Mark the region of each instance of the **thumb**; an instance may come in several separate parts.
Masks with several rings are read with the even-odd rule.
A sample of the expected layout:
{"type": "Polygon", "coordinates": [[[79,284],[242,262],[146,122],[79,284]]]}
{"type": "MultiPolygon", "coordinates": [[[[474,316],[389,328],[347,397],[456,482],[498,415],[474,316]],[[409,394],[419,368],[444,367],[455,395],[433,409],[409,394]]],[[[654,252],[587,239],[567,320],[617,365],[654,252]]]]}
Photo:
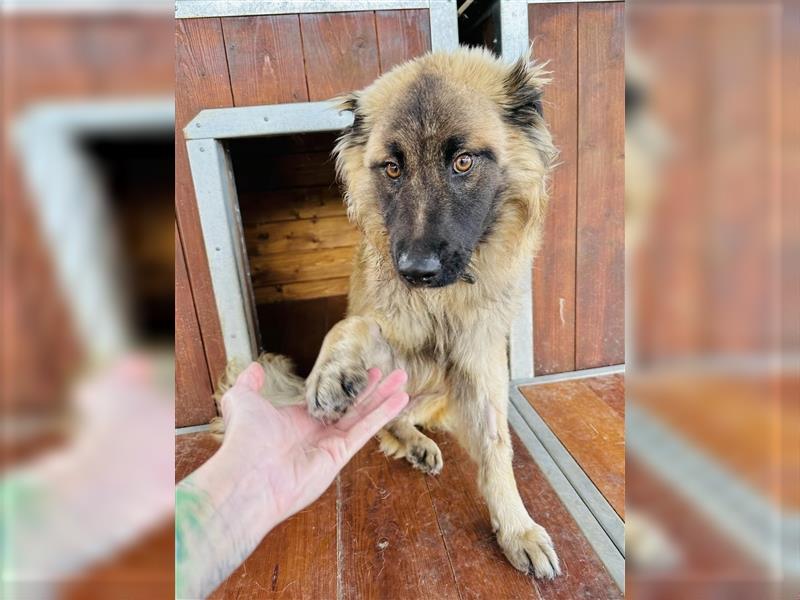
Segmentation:
{"type": "Polygon", "coordinates": [[[235,387],[242,388],[250,391],[259,392],[263,385],[265,375],[262,366],[256,362],[252,362],[237,378],[235,385],[235,387]]]}

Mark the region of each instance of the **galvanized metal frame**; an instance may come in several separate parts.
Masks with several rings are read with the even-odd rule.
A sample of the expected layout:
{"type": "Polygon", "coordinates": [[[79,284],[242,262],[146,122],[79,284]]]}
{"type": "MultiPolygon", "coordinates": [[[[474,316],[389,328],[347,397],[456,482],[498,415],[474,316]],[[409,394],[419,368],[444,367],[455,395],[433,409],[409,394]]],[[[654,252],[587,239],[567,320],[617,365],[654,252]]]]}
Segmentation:
{"type": "Polygon", "coordinates": [[[88,137],[97,136],[105,139],[119,137],[126,139],[154,134],[171,134],[174,130],[174,103],[171,97],[137,100],[71,101],[40,103],[29,108],[16,119],[11,130],[12,139],[19,154],[21,169],[44,241],[53,259],[55,274],[83,346],[91,360],[108,360],[131,349],[135,339],[120,273],[121,252],[108,225],[110,209],[100,173],[82,145],[88,137]]]}
{"type": "MultiPolygon", "coordinates": [[[[227,359],[245,363],[253,359],[259,351],[254,297],[243,235],[232,165],[223,141],[240,138],[342,130],[352,123],[352,114],[338,112],[331,102],[301,103],[203,110],[184,128],[184,132],[217,309],[219,316],[227,359]]],[[[457,9],[455,0],[296,0],[292,1],[238,0],[176,0],[176,17],[183,18],[384,10],[423,8],[429,9],[432,50],[452,50],[458,46],[457,9]]]]}

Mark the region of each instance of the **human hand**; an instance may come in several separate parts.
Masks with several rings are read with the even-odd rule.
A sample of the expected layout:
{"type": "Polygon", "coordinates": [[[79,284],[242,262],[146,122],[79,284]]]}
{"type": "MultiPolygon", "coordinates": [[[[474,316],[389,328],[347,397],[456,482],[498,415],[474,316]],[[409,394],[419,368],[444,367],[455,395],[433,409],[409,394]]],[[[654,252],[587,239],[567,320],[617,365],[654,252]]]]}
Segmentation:
{"type": "Polygon", "coordinates": [[[235,385],[224,395],[220,403],[225,425],[224,452],[241,468],[246,468],[250,475],[260,479],[270,498],[274,521],[270,527],[308,506],[326,490],[337,474],[361,447],[406,406],[409,396],[400,389],[406,381],[406,373],[398,369],[383,379],[380,369],[369,369],[367,386],[348,411],[335,424],[324,424],[310,416],[305,405],[275,408],[257,392],[263,385],[264,371],[258,363],[252,363],[238,378],[235,385]]]}

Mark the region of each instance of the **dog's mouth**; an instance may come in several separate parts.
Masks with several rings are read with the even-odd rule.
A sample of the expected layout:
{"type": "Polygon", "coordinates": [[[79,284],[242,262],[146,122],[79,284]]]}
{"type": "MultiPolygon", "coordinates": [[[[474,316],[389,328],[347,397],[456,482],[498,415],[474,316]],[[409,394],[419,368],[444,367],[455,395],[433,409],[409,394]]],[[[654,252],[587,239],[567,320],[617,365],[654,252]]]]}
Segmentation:
{"type": "Polygon", "coordinates": [[[407,273],[401,272],[399,268],[395,264],[395,271],[399,279],[410,288],[442,288],[454,285],[460,282],[471,285],[475,284],[477,280],[475,275],[468,268],[463,268],[454,273],[442,273],[434,275],[418,274],[411,276],[407,273]]]}

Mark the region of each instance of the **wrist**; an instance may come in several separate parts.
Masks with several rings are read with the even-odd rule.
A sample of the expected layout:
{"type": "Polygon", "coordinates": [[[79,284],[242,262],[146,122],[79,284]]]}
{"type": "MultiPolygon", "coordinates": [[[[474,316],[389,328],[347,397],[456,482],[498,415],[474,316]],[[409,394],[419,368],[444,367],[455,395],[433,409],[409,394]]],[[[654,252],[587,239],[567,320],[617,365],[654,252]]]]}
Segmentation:
{"type": "Polygon", "coordinates": [[[191,475],[192,484],[203,491],[221,519],[225,522],[231,535],[236,537],[238,544],[243,539],[252,539],[256,545],[275,526],[283,520],[269,484],[263,472],[253,461],[253,457],[240,453],[234,444],[224,443],[219,450],[203,465],[191,475]]]}

